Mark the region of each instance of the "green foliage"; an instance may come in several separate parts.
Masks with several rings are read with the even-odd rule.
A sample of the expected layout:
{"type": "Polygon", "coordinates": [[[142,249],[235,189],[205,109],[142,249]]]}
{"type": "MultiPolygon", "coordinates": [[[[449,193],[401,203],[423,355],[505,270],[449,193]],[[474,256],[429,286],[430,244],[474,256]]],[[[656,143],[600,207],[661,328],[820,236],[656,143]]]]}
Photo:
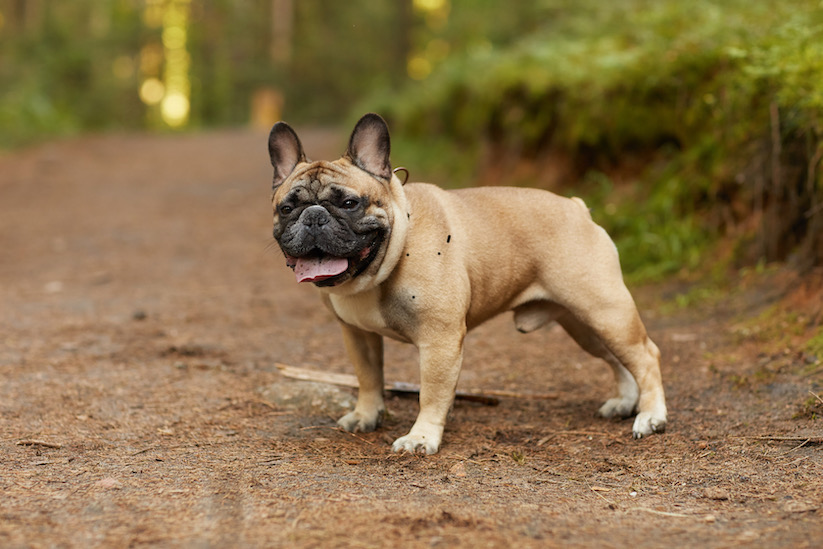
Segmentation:
{"type": "Polygon", "coordinates": [[[764,252],[768,260],[785,258],[792,246],[815,237],[806,212],[823,198],[816,171],[803,172],[819,145],[823,99],[823,21],[817,0],[782,1],[698,0],[694,2],[634,0],[610,3],[589,0],[552,0],[544,3],[546,24],[507,47],[476,50],[449,59],[424,82],[392,96],[374,98],[396,131],[409,138],[449,137],[477,158],[478,142],[489,143],[497,157],[480,159],[483,167],[512,155],[530,161],[553,149],[573,158],[579,169],[576,180],[564,181],[592,203],[596,219],[614,234],[627,270],[644,279],[698,266],[712,242],[760,208],[772,208],[773,225],[763,227],[759,238],[780,238],[771,251],[764,252]],[[638,160],[649,165],[633,174],[631,188],[616,194],[624,200],[615,206],[615,188],[602,177],[638,160]],[[770,155],[776,150],[779,162],[787,164],[780,181],[770,181],[775,172],[770,155]],[[778,112],[781,145],[769,142],[778,112]]]}
{"type": "Polygon", "coordinates": [[[819,365],[823,360],[823,327],[818,327],[816,333],[806,342],[805,349],[807,353],[817,358],[817,364],[819,365]]]}
{"type": "MultiPolygon", "coordinates": [[[[286,100],[281,114],[292,122],[337,123],[346,117],[352,104],[373,88],[398,83],[406,78],[406,59],[415,31],[424,22],[411,13],[411,2],[293,2],[292,32],[286,42],[291,53],[275,60],[272,0],[208,0],[187,2],[185,51],[189,58],[187,79],[191,89],[189,127],[248,124],[254,95],[263,88],[286,100]]],[[[143,0],[88,0],[23,2],[0,0],[0,147],[8,147],[51,136],[80,131],[125,128],[163,128],[158,107],[145,105],[137,94],[144,79],[164,77],[163,18],[172,1],[150,2],[143,0]],[[154,7],[161,11],[149,17],[154,7]]]]}
{"type": "MultiPolygon", "coordinates": [[[[655,278],[678,270],[699,268],[717,237],[733,232],[740,240],[736,266],[785,259],[793,253],[807,264],[823,264],[823,187],[819,173],[823,147],[823,13],[818,0],[620,0],[538,0],[513,4],[486,0],[446,0],[442,2],[295,2],[289,55],[277,60],[271,0],[209,0],[190,4],[186,49],[190,56],[191,124],[195,126],[247,124],[255,92],[275,89],[285,100],[283,117],[295,123],[335,123],[371,110],[386,115],[394,132],[394,161],[410,166],[414,179],[431,176],[449,186],[478,182],[544,185],[536,175],[549,157],[569,159],[572,169],[553,182],[561,192],[585,196],[596,218],[615,236],[626,269],[633,277],[655,278]],[[532,165],[533,173],[513,168],[532,165]],[[424,80],[411,83],[408,73],[424,80]]],[[[144,78],[162,76],[162,28],[146,16],[153,4],[140,0],[75,0],[71,2],[0,2],[0,147],[87,129],[157,127],[157,107],[147,108],[137,93],[144,78]],[[147,70],[150,49],[160,50],[161,59],[147,70]]]]}
{"type": "MultiPolygon", "coordinates": [[[[428,181],[435,182],[440,186],[446,188],[455,188],[464,187],[472,181],[473,174],[477,161],[479,148],[469,146],[460,146],[447,136],[443,135],[435,136],[427,140],[413,139],[402,133],[392,135],[391,147],[392,151],[392,159],[396,167],[406,167],[409,171],[409,181],[428,181]]],[[[353,127],[355,120],[354,116],[348,127],[353,127]]]]}
{"type": "Polygon", "coordinates": [[[47,2],[39,12],[39,32],[26,32],[14,28],[6,21],[0,38],[0,80],[3,84],[0,96],[0,147],[27,142],[44,135],[60,135],[84,128],[95,129],[130,124],[141,112],[136,93],[136,79],[128,75],[117,77],[112,70],[116,59],[136,43],[140,34],[139,17],[136,9],[124,2],[111,2],[93,9],[88,1],[77,4],[47,2]]]}
{"type": "Polygon", "coordinates": [[[703,228],[692,201],[687,198],[688,188],[678,174],[669,170],[647,185],[636,183],[629,188],[618,191],[608,177],[598,172],[589,172],[585,186],[594,189],[587,194],[587,204],[592,207],[592,216],[614,239],[620,253],[622,266],[629,281],[643,281],[660,279],[664,275],[684,269],[697,269],[711,242],[708,234],[703,228]]]}
{"type": "Polygon", "coordinates": [[[803,112],[803,123],[812,127],[819,133],[823,130],[823,83],[820,78],[823,73],[823,12],[818,4],[817,9],[796,10],[786,15],[785,21],[775,29],[774,33],[767,36],[747,50],[742,50],[736,53],[745,59],[744,69],[746,74],[752,76],[756,81],[773,90],[780,106],[803,112]]]}

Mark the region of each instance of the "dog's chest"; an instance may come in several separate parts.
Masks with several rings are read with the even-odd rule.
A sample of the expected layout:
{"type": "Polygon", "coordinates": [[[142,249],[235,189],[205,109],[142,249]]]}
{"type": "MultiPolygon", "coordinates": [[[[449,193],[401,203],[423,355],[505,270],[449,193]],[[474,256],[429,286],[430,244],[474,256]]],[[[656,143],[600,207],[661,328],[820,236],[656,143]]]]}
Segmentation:
{"type": "Polygon", "coordinates": [[[388,326],[382,313],[380,302],[379,293],[375,291],[359,293],[353,296],[347,296],[333,295],[329,296],[331,306],[338,317],[345,323],[367,331],[398,339],[404,339],[388,326]]]}

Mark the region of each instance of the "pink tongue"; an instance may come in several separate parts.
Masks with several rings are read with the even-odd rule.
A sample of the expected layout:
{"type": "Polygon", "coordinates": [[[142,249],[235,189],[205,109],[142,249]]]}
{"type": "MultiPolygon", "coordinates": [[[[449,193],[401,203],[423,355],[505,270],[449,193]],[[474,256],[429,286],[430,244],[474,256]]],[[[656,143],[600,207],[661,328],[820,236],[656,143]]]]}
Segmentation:
{"type": "Polygon", "coordinates": [[[312,282],[339,275],[348,269],[348,259],[326,256],[321,258],[297,258],[294,270],[297,282],[303,282],[307,281],[312,282]]]}

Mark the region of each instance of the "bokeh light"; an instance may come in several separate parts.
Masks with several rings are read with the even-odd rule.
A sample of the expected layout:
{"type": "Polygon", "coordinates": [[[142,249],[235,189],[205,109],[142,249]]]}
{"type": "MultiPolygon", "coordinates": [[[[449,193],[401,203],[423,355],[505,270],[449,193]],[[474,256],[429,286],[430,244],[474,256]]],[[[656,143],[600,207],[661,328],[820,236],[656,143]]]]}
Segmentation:
{"type": "Polygon", "coordinates": [[[422,80],[429,76],[432,70],[431,64],[425,57],[419,56],[415,56],[410,58],[407,64],[407,74],[413,79],[418,80],[422,80]]]}
{"type": "MultiPolygon", "coordinates": [[[[140,98],[149,107],[159,107],[159,118],[167,127],[177,128],[186,126],[189,121],[191,106],[190,96],[191,92],[190,74],[191,60],[187,47],[190,12],[190,0],[147,0],[143,15],[144,22],[150,27],[161,27],[160,43],[148,44],[141,49],[139,62],[142,81],[139,92],[140,98]]],[[[125,75],[125,63],[120,69],[125,75]]]]}
{"type": "Polygon", "coordinates": [[[182,127],[188,123],[190,111],[190,97],[191,87],[189,77],[190,57],[186,49],[188,19],[189,21],[190,0],[169,0],[165,7],[163,18],[162,40],[164,49],[165,67],[164,73],[165,95],[161,103],[161,116],[163,121],[171,127],[182,127]]]}
{"type": "Polygon", "coordinates": [[[181,92],[173,92],[168,94],[162,99],[161,106],[161,114],[163,119],[169,126],[176,127],[184,125],[188,119],[190,108],[189,98],[181,92]]]}
{"type": "Polygon", "coordinates": [[[414,0],[413,4],[416,9],[420,11],[427,12],[437,11],[443,9],[446,4],[447,4],[447,0],[414,0]]]}
{"type": "Polygon", "coordinates": [[[145,80],[140,86],[139,93],[140,98],[146,105],[153,106],[158,104],[162,101],[165,94],[165,85],[157,78],[152,77],[145,80]]]}

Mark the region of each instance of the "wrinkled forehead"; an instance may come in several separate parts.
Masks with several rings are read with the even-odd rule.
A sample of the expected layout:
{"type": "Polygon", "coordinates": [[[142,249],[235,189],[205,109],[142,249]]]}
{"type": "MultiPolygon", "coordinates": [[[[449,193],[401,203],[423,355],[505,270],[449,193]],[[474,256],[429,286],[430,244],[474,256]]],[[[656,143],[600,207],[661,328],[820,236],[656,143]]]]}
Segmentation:
{"type": "Polygon", "coordinates": [[[282,185],[275,194],[275,201],[281,201],[288,198],[299,201],[310,200],[323,200],[334,199],[345,193],[354,194],[360,194],[357,173],[353,173],[350,163],[342,159],[334,162],[320,161],[298,166],[288,178],[286,184],[282,185]]]}

